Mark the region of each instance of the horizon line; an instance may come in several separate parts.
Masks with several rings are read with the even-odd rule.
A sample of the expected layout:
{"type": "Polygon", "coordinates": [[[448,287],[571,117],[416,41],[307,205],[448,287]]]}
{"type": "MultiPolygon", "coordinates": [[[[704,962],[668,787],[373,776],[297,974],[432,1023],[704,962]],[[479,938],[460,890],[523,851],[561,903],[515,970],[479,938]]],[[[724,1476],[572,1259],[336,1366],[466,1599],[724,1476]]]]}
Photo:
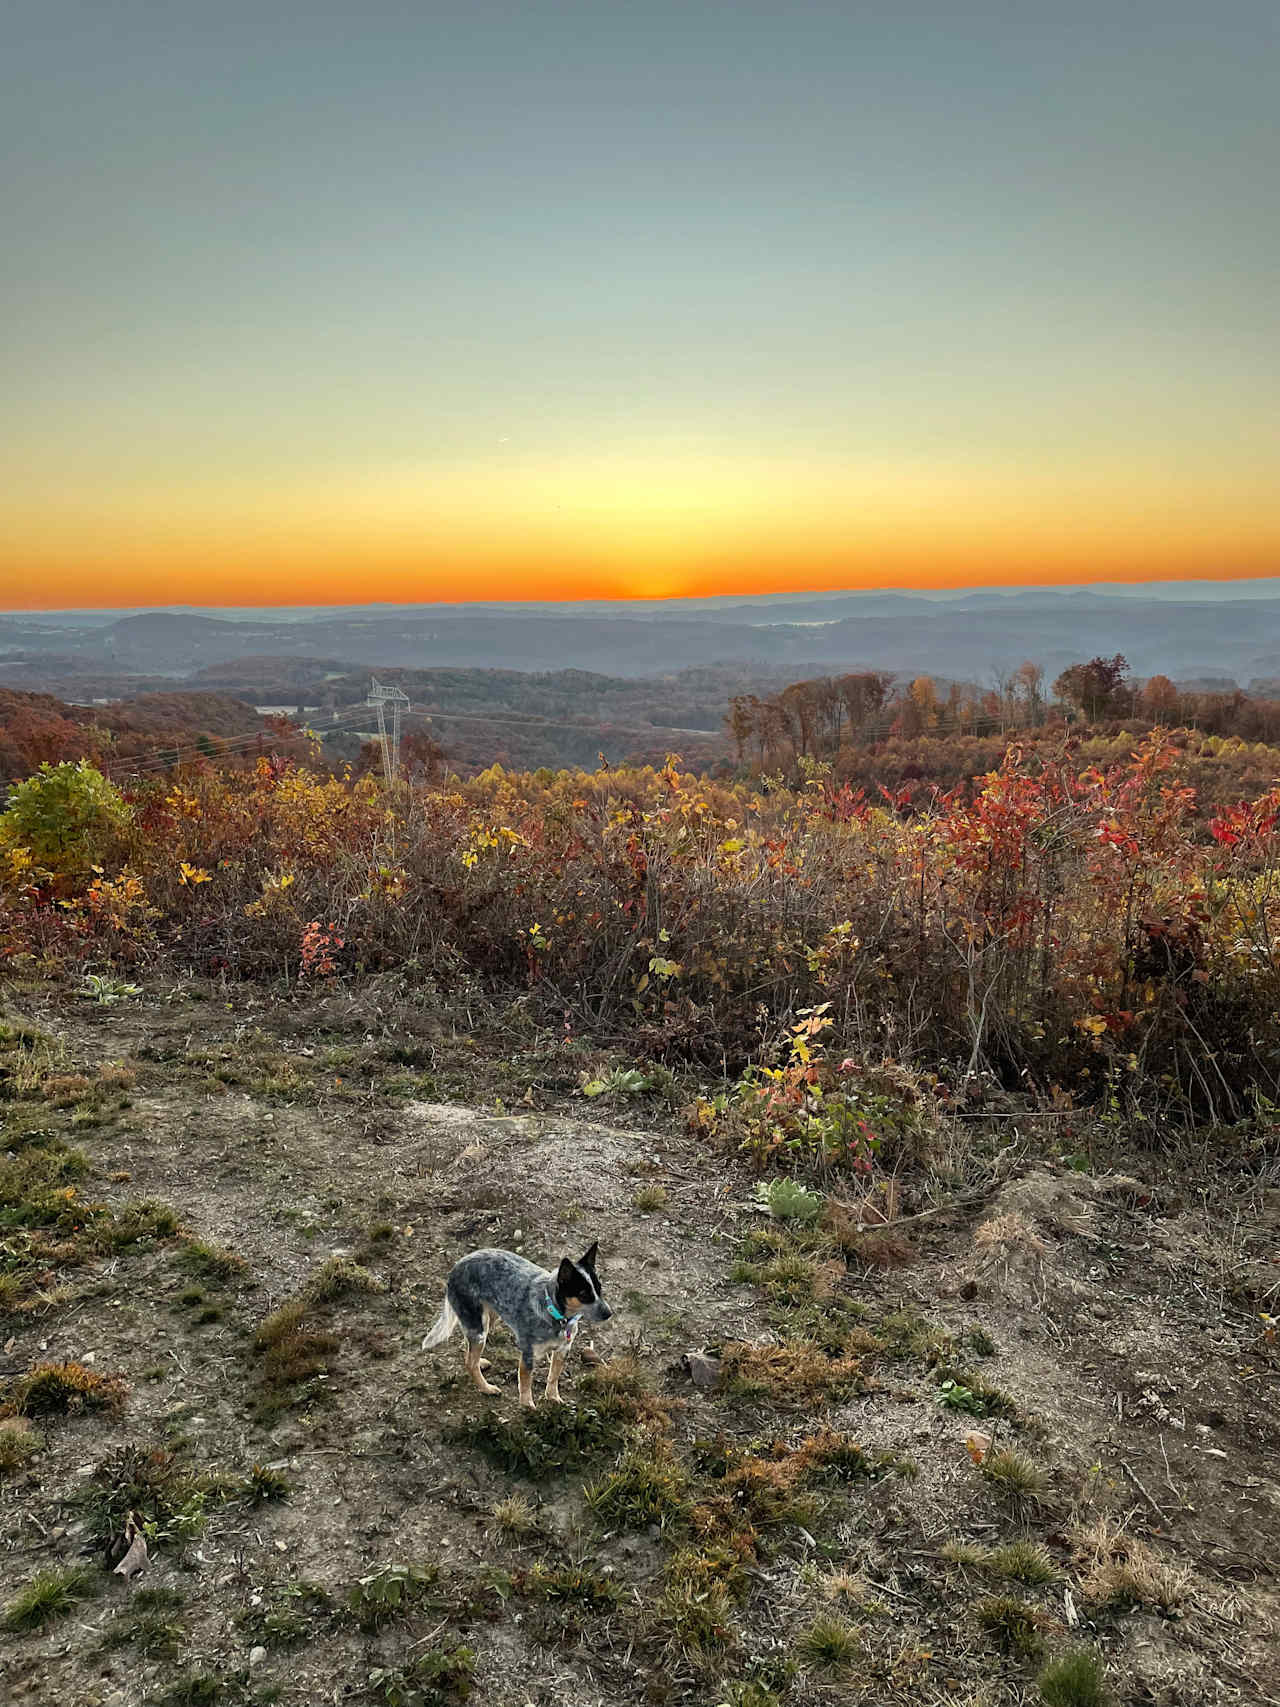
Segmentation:
{"type": "Polygon", "coordinates": [[[84,604],[0,607],[0,617],[64,616],[108,612],[127,614],[227,611],[338,611],[363,609],[388,610],[483,607],[522,609],[530,607],[567,608],[586,606],[661,607],[746,604],[773,601],[835,600],[892,594],[940,602],[986,593],[1012,598],[1031,592],[1063,593],[1119,587],[1206,587],[1276,582],[1280,596],[1280,575],[1227,572],[1217,575],[1099,577],[1087,580],[1013,583],[990,582],[943,588],[891,582],[876,585],[727,594],[679,594],[530,599],[477,598],[405,600],[355,600],[333,603],[287,600],[226,604],[181,601],[170,604],[84,604]]]}

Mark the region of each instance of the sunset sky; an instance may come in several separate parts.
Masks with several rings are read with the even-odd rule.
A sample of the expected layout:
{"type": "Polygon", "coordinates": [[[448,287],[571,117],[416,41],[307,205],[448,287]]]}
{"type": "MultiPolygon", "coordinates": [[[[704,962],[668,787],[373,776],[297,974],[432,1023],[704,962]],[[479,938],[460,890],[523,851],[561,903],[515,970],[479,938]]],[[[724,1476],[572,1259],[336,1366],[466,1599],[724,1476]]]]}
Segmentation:
{"type": "Polygon", "coordinates": [[[809,0],[478,0],[292,4],[10,0],[0,55],[0,334],[6,407],[0,420],[0,607],[662,596],[843,587],[1280,574],[1280,9],[1273,0],[1079,0],[1075,3],[809,0]]]}

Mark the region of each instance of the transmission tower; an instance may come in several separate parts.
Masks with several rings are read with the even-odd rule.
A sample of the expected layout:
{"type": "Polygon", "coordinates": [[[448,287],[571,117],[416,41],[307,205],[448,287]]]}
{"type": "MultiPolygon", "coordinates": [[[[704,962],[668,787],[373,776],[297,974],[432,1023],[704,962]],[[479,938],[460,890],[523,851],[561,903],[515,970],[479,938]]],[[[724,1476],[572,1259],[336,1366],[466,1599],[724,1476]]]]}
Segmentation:
{"type": "Polygon", "coordinates": [[[410,699],[399,687],[381,685],[377,678],[373,678],[367,703],[376,708],[380,741],[383,754],[384,774],[389,787],[398,775],[402,714],[410,705],[410,699]],[[386,712],[389,705],[392,713],[392,732],[389,742],[386,724],[386,712]]]}

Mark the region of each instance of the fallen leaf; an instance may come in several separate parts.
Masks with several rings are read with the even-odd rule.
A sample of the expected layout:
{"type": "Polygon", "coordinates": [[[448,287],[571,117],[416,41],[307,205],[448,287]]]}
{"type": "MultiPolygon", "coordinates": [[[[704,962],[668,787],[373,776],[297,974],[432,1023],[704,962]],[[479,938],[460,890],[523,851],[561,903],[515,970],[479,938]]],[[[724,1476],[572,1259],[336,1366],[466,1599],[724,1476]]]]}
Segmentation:
{"type": "Polygon", "coordinates": [[[984,1460],[992,1444],[992,1436],[977,1432],[972,1432],[965,1436],[965,1447],[974,1463],[980,1465],[984,1460]]]}
{"type": "Polygon", "coordinates": [[[148,1563],[148,1551],[145,1539],[133,1513],[130,1513],[125,1527],[124,1538],[127,1549],[124,1555],[114,1569],[114,1574],[119,1574],[129,1582],[142,1572],[148,1563]]]}

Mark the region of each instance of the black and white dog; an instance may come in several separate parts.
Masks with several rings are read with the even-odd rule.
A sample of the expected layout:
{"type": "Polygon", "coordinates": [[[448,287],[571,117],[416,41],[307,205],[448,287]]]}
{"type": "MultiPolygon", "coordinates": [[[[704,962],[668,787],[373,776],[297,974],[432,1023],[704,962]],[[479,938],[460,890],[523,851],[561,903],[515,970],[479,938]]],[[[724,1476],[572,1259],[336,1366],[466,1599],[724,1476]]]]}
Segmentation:
{"type": "Polygon", "coordinates": [[[546,1348],[551,1354],[545,1397],[559,1403],[558,1380],[581,1323],[603,1323],[613,1314],[603,1296],[596,1269],[598,1243],[594,1243],[577,1262],[565,1256],[556,1271],[542,1270],[521,1255],[498,1249],[480,1249],[458,1260],[448,1277],[445,1302],[422,1343],[424,1351],[441,1345],[460,1324],[468,1341],[463,1360],[479,1391],[490,1395],[500,1391],[482,1374],[488,1363],[481,1355],[494,1321],[502,1321],[514,1335],[520,1352],[519,1379],[520,1404],[533,1408],[533,1368],[537,1354],[546,1348]]]}

